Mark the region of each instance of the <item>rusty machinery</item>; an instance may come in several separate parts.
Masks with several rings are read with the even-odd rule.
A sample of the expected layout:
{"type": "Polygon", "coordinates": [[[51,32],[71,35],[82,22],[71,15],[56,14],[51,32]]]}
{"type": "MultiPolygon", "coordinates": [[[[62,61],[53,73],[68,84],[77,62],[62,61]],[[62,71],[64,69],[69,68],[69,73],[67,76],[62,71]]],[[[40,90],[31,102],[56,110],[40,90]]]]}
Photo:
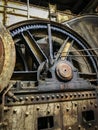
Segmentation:
{"type": "Polygon", "coordinates": [[[0,120],[0,129],[3,130],[98,130],[98,104],[97,95],[98,97],[97,88],[97,80],[92,80],[97,78],[97,74],[98,68],[96,59],[97,55],[88,43],[81,37],[75,32],[69,28],[63,25],[53,22],[41,20],[29,20],[27,21],[21,22],[8,27],[9,32],[10,30],[11,37],[9,34],[1,24],[0,31],[0,58],[1,62],[0,79],[1,98],[0,99],[0,113],[1,111],[0,120]],[[13,49],[15,44],[15,50],[13,49]],[[16,58],[16,63],[14,62],[16,58]]]}

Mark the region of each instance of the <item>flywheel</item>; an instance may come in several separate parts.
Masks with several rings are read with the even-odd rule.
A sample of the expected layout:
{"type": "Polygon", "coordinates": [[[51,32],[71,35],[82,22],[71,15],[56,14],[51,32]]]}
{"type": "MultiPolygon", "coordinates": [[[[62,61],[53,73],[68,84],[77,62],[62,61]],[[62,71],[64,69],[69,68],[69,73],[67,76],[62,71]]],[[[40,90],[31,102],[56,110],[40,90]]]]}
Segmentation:
{"type": "Polygon", "coordinates": [[[15,63],[15,50],[14,43],[10,34],[0,22],[0,92],[7,86],[10,79],[12,75],[14,69],[15,63]]]}
{"type": "Polygon", "coordinates": [[[83,78],[88,80],[95,84],[97,82],[92,80],[97,78],[97,66],[96,61],[94,57],[95,54],[94,51],[90,51],[91,46],[80,36],[75,32],[69,28],[63,25],[54,22],[43,20],[26,20],[28,21],[23,21],[19,23],[12,25],[8,28],[14,41],[16,49],[16,56],[17,54],[16,60],[16,64],[12,79],[27,80],[36,80],[36,74],[38,70],[38,68],[43,62],[47,61],[52,63],[61,58],[64,60],[66,59],[69,61],[78,69],[80,77],[84,77],[83,78]]]}

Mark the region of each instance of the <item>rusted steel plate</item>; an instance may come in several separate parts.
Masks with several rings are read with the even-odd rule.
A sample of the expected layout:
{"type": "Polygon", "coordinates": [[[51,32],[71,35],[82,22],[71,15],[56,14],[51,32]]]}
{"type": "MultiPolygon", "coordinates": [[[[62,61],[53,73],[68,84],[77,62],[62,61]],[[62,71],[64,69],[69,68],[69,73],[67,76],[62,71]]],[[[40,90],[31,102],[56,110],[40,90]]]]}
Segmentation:
{"type": "Polygon", "coordinates": [[[14,69],[15,63],[15,50],[14,43],[9,33],[4,26],[0,23],[0,92],[7,86],[10,79],[12,75],[14,69]]]}

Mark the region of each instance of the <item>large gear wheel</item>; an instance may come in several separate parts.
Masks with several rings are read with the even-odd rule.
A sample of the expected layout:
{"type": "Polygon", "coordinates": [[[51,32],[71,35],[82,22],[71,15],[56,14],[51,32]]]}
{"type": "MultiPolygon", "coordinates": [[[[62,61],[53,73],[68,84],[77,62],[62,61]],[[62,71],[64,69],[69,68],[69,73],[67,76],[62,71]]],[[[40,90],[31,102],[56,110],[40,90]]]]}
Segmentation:
{"type": "Polygon", "coordinates": [[[90,79],[88,80],[92,83],[96,84],[96,81],[92,79],[97,79],[96,73],[97,71],[97,66],[96,62],[95,57],[92,57],[95,55],[94,51],[90,51],[91,47],[84,39],[75,32],[66,26],[65,26],[51,21],[41,20],[26,20],[28,21],[23,21],[10,26],[8,28],[14,41],[16,49],[16,56],[17,54],[16,60],[16,64],[14,73],[12,78],[15,80],[36,80],[36,73],[40,64],[41,65],[42,62],[49,60],[48,61],[52,62],[49,57],[53,58],[53,60],[58,60],[61,56],[63,60],[66,59],[72,63],[78,70],[81,77],[85,79],[90,79]],[[52,43],[52,49],[50,49],[50,43],[52,43]]]}

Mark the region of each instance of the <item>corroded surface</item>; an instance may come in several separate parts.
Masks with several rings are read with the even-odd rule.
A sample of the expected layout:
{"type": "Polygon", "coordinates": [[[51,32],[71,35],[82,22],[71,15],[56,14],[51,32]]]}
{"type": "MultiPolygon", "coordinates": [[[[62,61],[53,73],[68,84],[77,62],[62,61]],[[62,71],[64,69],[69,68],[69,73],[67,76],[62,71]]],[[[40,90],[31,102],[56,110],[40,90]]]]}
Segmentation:
{"type": "Polygon", "coordinates": [[[71,66],[66,63],[62,62],[61,62],[57,64],[56,70],[57,74],[59,77],[60,78],[63,80],[67,80],[65,81],[70,80],[71,80],[72,76],[72,70],[71,66]]]}
{"type": "Polygon", "coordinates": [[[83,112],[87,112],[89,116],[93,116],[92,115],[93,112],[98,113],[97,101],[94,99],[85,100],[87,99],[83,100],[81,100],[75,101],[76,100],[65,102],[58,102],[52,103],[38,104],[30,105],[14,106],[8,107],[8,109],[9,110],[5,111],[5,120],[8,121],[7,128],[7,130],[43,130],[41,129],[46,130],[95,130],[97,126],[97,113],[94,117],[90,117],[90,120],[84,120],[85,116],[84,117],[83,112]],[[43,123],[43,119],[48,125],[45,126],[43,123]],[[45,118],[51,119],[51,121],[49,120],[46,121],[45,118]],[[43,124],[44,125],[42,127],[41,124],[43,124]],[[53,121],[52,119],[53,117],[53,121]],[[39,121],[40,119],[40,123],[39,121]]]}
{"type": "Polygon", "coordinates": [[[4,48],[3,43],[1,37],[0,40],[0,74],[1,74],[4,62],[4,48]]]}
{"type": "Polygon", "coordinates": [[[3,68],[1,69],[0,70],[0,92],[6,87],[10,79],[14,68],[15,62],[15,50],[13,41],[10,35],[6,29],[5,29],[1,23],[0,24],[0,68],[3,68]]]}

